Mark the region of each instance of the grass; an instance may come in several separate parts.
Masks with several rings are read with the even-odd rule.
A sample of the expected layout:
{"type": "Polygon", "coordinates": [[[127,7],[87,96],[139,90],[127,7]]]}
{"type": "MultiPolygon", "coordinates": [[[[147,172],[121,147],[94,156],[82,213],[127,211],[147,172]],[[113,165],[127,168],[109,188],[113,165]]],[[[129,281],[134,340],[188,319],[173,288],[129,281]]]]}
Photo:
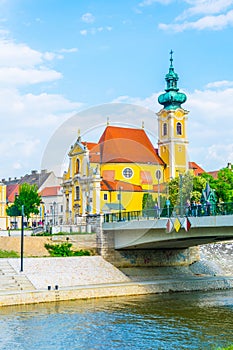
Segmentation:
{"type": "Polygon", "coordinates": [[[80,232],[60,232],[53,234],[51,234],[47,232],[42,232],[44,233],[32,234],[32,236],[61,236],[76,235],[83,235],[90,234],[94,234],[96,233],[80,232]]]}
{"type": "Polygon", "coordinates": [[[10,251],[0,250],[0,258],[18,258],[19,256],[19,254],[18,253],[14,251],[10,251]]]}
{"type": "Polygon", "coordinates": [[[233,350],[233,344],[231,345],[230,345],[226,347],[222,348],[223,347],[219,348],[216,348],[216,350],[233,350]]]}

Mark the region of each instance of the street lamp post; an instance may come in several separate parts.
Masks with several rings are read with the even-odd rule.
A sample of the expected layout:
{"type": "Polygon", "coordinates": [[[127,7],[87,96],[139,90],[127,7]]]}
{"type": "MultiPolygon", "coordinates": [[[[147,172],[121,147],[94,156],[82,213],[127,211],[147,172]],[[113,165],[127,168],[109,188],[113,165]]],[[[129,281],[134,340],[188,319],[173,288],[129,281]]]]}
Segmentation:
{"type": "Polygon", "coordinates": [[[119,221],[121,221],[121,215],[122,217],[121,213],[122,215],[121,206],[121,195],[122,187],[119,187],[119,221]]]}
{"type": "Polygon", "coordinates": [[[53,202],[53,226],[57,225],[56,224],[56,215],[55,211],[56,207],[56,202],[53,202]]]}
{"type": "Polygon", "coordinates": [[[160,186],[161,172],[160,170],[156,170],[156,176],[158,183],[158,202],[157,200],[158,204],[158,218],[160,218],[160,186]]]}
{"type": "Polygon", "coordinates": [[[180,197],[180,215],[182,218],[183,214],[183,192],[182,194],[183,186],[183,177],[181,173],[179,173],[179,181],[180,197]]]}
{"type": "Polygon", "coordinates": [[[20,272],[23,272],[23,258],[24,242],[24,205],[22,205],[21,212],[21,267],[20,272]]]}

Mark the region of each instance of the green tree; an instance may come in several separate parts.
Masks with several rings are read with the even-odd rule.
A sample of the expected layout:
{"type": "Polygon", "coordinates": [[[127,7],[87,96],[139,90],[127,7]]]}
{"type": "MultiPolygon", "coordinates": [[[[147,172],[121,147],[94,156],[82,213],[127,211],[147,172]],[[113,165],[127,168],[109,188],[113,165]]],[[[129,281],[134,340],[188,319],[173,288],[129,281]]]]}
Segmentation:
{"type": "Polygon", "coordinates": [[[210,174],[204,173],[199,177],[206,179],[212,189],[215,189],[217,197],[220,201],[221,200],[225,202],[232,202],[233,200],[233,173],[232,169],[226,168],[222,168],[218,173],[218,178],[214,179],[210,174]]]}
{"type": "Polygon", "coordinates": [[[180,205],[182,200],[183,207],[184,206],[187,200],[191,200],[199,201],[201,197],[202,190],[205,188],[206,184],[206,179],[198,176],[195,176],[189,172],[188,172],[183,175],[181,177],[181,175],[171,180],[169,184],[169,197],[172,206],[178,206],[180,205]]]}
{"type": "Polygon", "coordinates": [[[142,209],[146,210],[147,209],[152,209],[154,206],[155,205],[153,199],[152,195],[148,193],[146,193],[143,195],[142,204],[142,209]]]}
{"type": "Polygon", "coordinates": [[[232,202],[233,200],[233,173],[232,169],[226,168],[222,168],[218,173],[218,177],[216,185],[216,191],[218,198],[225,202],[232,202]]]}
{"type": "Polygon", "coordinates": [[[16,217],[21,215],[21,210],[19,210],[19,208],[14,204],[10,206],[6,209],[6,211],[7,215],[11,217],[16,217]]]}
{"type": "Polygon", "coordinates": [[[36,185],[32,185],[25,183],[19,186],[19,195],[17,196],[16,197],[13,205],[7,208],[7,215],[12,216],[18,216],[22,215],[22,206],[24,206],[24,215],[26,216],[27,220],[29,219],[31,214],[36,214],[40,213],[38,208],[41,202],[41,198],[38,194],[38,189],[36,185]]]}

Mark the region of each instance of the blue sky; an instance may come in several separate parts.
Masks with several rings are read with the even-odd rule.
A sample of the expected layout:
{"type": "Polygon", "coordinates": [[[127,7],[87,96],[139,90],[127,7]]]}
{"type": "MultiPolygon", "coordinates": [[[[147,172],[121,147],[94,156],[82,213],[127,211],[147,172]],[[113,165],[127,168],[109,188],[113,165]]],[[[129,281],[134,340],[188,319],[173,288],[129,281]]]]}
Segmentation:
{"type": "MultiPolygon", "coordinates": [[[[1,178],[19,176],[41,167],[41,160],[48,144],[56,131],[73,116],[95,106],[111,103],[124,103],[142,106],[156,113],[161,109],[156,97],[165,89],[165,75],[168,71],[170,49],[174,50],[174,67],[180,78],[178,84],[181,91],[186,93],[188,98],[183,107],[190,111],[188,123],[189,151],[190,160],[195,161],[208,171],[220,168],[233,161],[233,68],[233,0],[121,0],[117,1],[83,0],[0,0],[0,97],[1,129],[0,150],[1,154],[0,173],[1,178]]],[[[157,138],[156,132],[157,128],[156,117],[145,117],[145,126],[157,138]]],[[[86,133],[91,123],[81,115],[74,129],[81,129],[81,133],[86,133]]],[[[106,122],[107,113],[104,109],[104,115],[98,115],[98,119],[93,116],[92,129],[106,122]]],[[[113,120],[109,123],[121,122],[125,119],[113,120]]],[[[70,144],[74,141],[72,132],[70,144]]]]}

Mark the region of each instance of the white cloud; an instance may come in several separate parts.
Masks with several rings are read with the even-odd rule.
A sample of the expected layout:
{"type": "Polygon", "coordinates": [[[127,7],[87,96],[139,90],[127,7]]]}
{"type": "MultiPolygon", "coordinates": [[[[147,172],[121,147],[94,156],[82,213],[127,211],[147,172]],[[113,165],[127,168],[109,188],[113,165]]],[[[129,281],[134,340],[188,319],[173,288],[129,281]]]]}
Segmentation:
{"type": "Polygon", "coordinates": [[[86,13],[84,14],[83,14],[81,18],[83,22],[88,23],[93,23],[95,21],[95,17],[90,13],[86,13]]]}
{"type": "Polygon", "coordinates": [[[216,88],[220,88],[233,87],[233,81],[222,80],[224,81],[220,81],[212,82],[208,83],[205,87],[207,89],[216,88]]]}
{"type": "MultiPolygon", "coordinates": [[[[168,30],[177,32],[181,32],[185,30],[203,30],[207,29],[216,30],[221,30],[228,26],[233,26],[233,9],[232,11],[233,0],[183,0],[183,2],[189,6],[189,7],[173,19],[175,20],[169,24],[161,23],[158,25],[161,30],[168,30]],[[188,18],[194,16],[196,16],[195,20],[187,20],[188,18]]],[[[166,2],[161,1],[161,4],[166,4],[169,2],[165,1],[166,2]]],[[[149,4],[153,3],[153,0],[148,0],[149,4]]]]}
{"type": "Polygon", "coordinates": [[[40,167],[41,159],[45,145],[48,141],[55,129],[63,122],[78,111],[82,104],[77,102],[72,102],[59,95],[44,93],[39,95],[29,94],[22,95],[19,91],[11,89],[0,89],[0,113],[2,117],[1,133],[0,150],[1,154],[0,177],[9,176],[20,176],[34,168],[37,169],[40,167]],[[16,168],[15,164],[21,165],[16,168]]]}
{"type": "Polygon", "coordinates": [[[138,5],[141,7],[150,6],[155,3],[160,3],[166,5],[174,1],[175,0],[145,0],[141,2],[138,5]]]}
{"type": "Polygon", "coordinates": [[[233,9],[226,14],[224,14],[216,16],[206,16],[196,21],[190,22],[187,21],[179,24],[174,23],[168,24],[161,23],[159,24],[159,28],[163,30],[171,30],[177,32],[181,32],[188,29],[202,30],[207,29],[217,30],[221,30],[228,26],[232,26],[233,24],[233,9]]]}
{"type": "Polygon", "coordinates": [[[0,39],[0,66],[15,67],[17,64],[17,67],[32,67],[36,65],[44,63],[43,62],[43,53],[40,52],[32,49],[28,46],[25,44],[17,44],[12,41],[4,39],[0,39]]]}
{"type": "Polygon", "coordinates": [[[82,29],[84,30],[80,30],[80,34],[84,36],[86,36],[88,32],[87,31],[86,29],[82,29]]]}
{"type": "Polygon", "coordinates": [[[191,16],[200,15],[204,15],[217,14],[221,13],[226,10],[233,4],[233,0],[186,0],[184,1],[188,4],[192,6],[191,7],[183,12],[177,19],[184,19],[191,16]]]}
{"type": "MultiPolygon", "coordinates": [[[[39,167],[40,161],[43,151],[44,145],[51,135],[55,128],[80,108],[81,103],[70,101],[62,96],[57,94],[41,93],[23,93],[20,89],[32,85],[56,81],[62,78],[62,73],[48,67],[52,64],[53,60],[64,57],[60,54],[51,52],[41,52],[33,49],[24,43],[17,43],[9,38],[0,36],[0,114],[2,119],[0,145],[1,158],[0,171],[0,176],[4,176],[7,172],[11,176],[22,175],[30,169],[39,167]]],[[[60,49],[64,52],[77,52],[75,47],[70,49],[60,49]]]]}
{"type": "Polygon", "coordinates": [[[68,49],[62,48],[64,49],[59,50],[59,52],[64,53],[71,53],[78,52],[78,48],[72,48],[68,49]]]}
{"type": "Polygon", "coordinates": [[[61,78],[62,77],[61,73],[57,72],[53,70],[49,70],[44,68],[38,69],[23,69],[15,67],[9,67],[11,68],[3,67],[5,68],[0,68],[0,84],[7,86],[9,85],[14,86],[21,86],[31,84],[37,84],[39,83],[53,81],[61,78]]]}
{"type": "Polygon", "coordinates": [[[84,36],[87,36],[89,34],[94,35],[99,32],[108,31],[108,32],[112,31],[112,27],[111,26],[108,26],[104,27],[93,27],[89,29],[86,29],[80,30],[80,34],[84,36]]]}

